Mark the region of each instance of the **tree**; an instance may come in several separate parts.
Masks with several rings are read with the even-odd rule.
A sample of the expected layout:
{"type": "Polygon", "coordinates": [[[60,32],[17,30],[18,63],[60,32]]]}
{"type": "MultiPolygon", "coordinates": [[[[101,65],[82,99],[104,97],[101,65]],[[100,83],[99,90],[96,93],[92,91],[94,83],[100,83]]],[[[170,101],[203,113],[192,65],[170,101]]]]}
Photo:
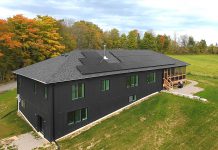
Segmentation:
{"type": "Polygon", "coordinates": [[[179,43],[180,49],[179,47],[180,52],[178,53],[188,53],[188,46],[187,48],[188,42],[188,35],[181,35],[179,39],[179,43]]]}
{"type": "Polygon", "coordinates": [[[109,31],[105,31],[103,34],[103,39],[105,46],[106,44],[107,49],[111,49],[113,44],[113,42],[111,38],[110,32],[109,31]]]}
{"type": "Polygon", "coordinates": [[[77,46],[77,48],[82,49],[101,49],[103,46],[103,31],[96,25],[90,22],[82,21],[77,21],[79,22],[75,22],[72,27],[72,33],[76,40],[77,46]]]}
{"type": "Polygon", "coordinates": [[[121,46],[120,39],[119,30],[118,30],[114,28],[115,29],[113,29],[109,32],[111,33],[112,45],[112,49],[115,48],[120,48],[121,46]]]}
{"type": "Polygon", "coordinates": [[[38,37],[40,37],[40,39],[37,39],[38,43],[37,45],[39,49],[39,51],[45,58],[46,59],[52,57],[58,56],[59,55],[65,51],[65,46],[61,44],[62,37],[60,35],[58,31],[59,30],[58,25],[58,21],[51,17],[47,16],[41,16],[39,14],[35,20],[37,21],[37,26],[39,30],[37,33],[38,37]]]}
{"type": "Polygon", "coordinates": [[[19,54],[16,53],[18,48],[21,46],[21,43],[15,39],[15,34],[10,31],[10,27],[7,22],[6,20],[0,20],[0,81],[3,80],[9,80],[11,76],[12,75],[11,70],[15,69],[19,64],[17,57],[19,57],[19,54]]]}
{"type": "Polygon", "coordinates": [[[13,70],[42,60],[59,55],[64,52],[65,48],[61,43],[61,37],[58,32],[59,29],[57,21],[53,18],[48,16],[37,16],[36,18],[32,19],[27,18],[22,15],[17,15],[5,20],[0,20],[0,51],[1,55],[0,64],[0,71],[1,79],[9,78],[12,77],[11,69],[13,70]]]}
{"type": "Polygon", "coordinates": [[[208,48],[208,52],[211,54],[218,54],[218,47],[215,45],[211,44],[208,48]]]}
{"type": "Polygon", "coordinates": [[[197,42],[196,47],[199,51],[201,53],[206,53],[207,51],[207,46],[206,41],[202,39],[201,41],[197,42]]]}
{"type": "Polygon", "coordinates": [[[138,41],[139,35],[138,30],[133,30],[131,31],[130,31],[127,37],[127,48],[130,49],[138,49],[139,45],[138,46],[138,41]]]}
{"type": "Polygon", "coordinates": [[[119,31],[120,30],[118,30],[114,28],[115,29],[113,29],[109,31],[105,31],[104,34],[104,42],[107,46],[107,48],[112,49],[120,48],[121,46],[119,31]]]}
{"type": "Polygon", "coordinates": [[[164,53],[164,52],[168,52],[169,51],[169,47],[171,42],[170,36],[169,38],[168,36],[164,34],[165,35],[157,35],[156,40],[156,47],[157,51],[164,53]]]}
{"type": "Polygon", "coordinates": [[[154,36],[152,32],[145,32],[144,34],[144,38],[143,36],[141,47],[144,49],[150,49],[155,50],[156,48],[155,36],[154,36]]]}
{"type": "Polygon", "coordinates": [[[195,43],[196,45],[194,38],[191,36],[189,36],[188,39],[187,47],[191,53],[195,53],[195,43]]]}
{"type": "Polygon", "coordinates": [[[188,36],[186,35],[181,35],[179,39],[179,43],[181,47],[186,48],[188,43],[188,36]]]}
{"type": "Polygon", "coordinates": [[[127,37],[125,33],[123,33],[120,38],[121,48],[126,49],[127,47],[127,37]]]}
{"type": "Polygon", "coordinates": [[[59,20],[58,22],[58,26],[59,30],[58,31],[61,37],[62,37],[60,43],[61,41],[61,44],[65,46],[65,51],[70,51],[76,48],[76,40],[74,36],[72,34],[72,27],[70,26],[70,22],[65,23],[67,22],[64,21],[66,20],[59,20]],[[67,25],[65,25],[66,23],[67,25]]]}

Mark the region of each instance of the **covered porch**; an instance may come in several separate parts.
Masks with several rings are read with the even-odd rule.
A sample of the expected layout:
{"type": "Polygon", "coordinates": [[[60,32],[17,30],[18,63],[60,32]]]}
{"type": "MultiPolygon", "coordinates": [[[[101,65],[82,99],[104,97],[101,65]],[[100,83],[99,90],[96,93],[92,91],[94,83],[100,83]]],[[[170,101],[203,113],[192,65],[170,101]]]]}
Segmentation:
{"type": "Polygon", "coordinates": [[[163,87],[168,90],[171,89],[180,82],[182,81],[184,84],[186,81],[186,66],[182,66],[184,67],[180,67],[170,68],[164,69],[163,80],[163,87]]]}

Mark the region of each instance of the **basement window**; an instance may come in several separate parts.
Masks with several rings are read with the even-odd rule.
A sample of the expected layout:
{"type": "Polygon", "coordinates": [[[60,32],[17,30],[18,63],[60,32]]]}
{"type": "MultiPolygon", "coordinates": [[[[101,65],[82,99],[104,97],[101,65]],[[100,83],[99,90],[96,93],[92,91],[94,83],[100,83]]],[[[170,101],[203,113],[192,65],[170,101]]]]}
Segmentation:
{"type": "Polygon", "coordinates": [[[128,77],[127,80],[127,88],[132,87],[137,87],[138,85],[138,75],[132,75],[128,77]]]}
{"type": "Polygon", "coordinates": [[[150,73],[149,73],[146,78],[146,83],[149,83],[147,84],[151,83],[155,83],[156,81],[156,73],[154,72],[150,73]]]}
{"type": "Polygon", "coordinates": [[[81,120],[81,110],[76,110],[75,113],[75,123],[79,123],[81,120]]]}
{"type": "Polygon", "coordinates": [[[67,121],[68,125],[71,125],[75,123],[74,120],[75,122],[75,117],[74,113],[75,115],[74,110],[73,112],[69,112],[67,115],[67,121]]]}
{"type": "Polygon", "coordinates": [[[75,83],[77,84],[73,84],[72,87],[72,100],[76,100],[77,99],[85,97],[84,96],[84,91],[85,93],[84,88],[84,83],[75,83]]]}
{"type": "Polygon", "coordinates": [[[104,91],[108,91],[110,87],[110,81],[108,80],[102,80],[101,86],[101,90],[104,91]]]}
{"type": "Polygon", "coordinates": [[[133,102],[137,100],[137,99],[136,95],[132,95],[130,96],[129,97],[129,102],[133,102]]]}
{"type": "Polygon", "coordinates": [[[87,113],[87,108],[83,108],[82,110],[81,108],[81,115],[82,121],[87,120],[87,116],[88,112],[87,113]]]}
{"type": "Polygon", "coordinates": [[[68,125],[72,125],[80,122],[83,121],[87,120],[88,116],[88,110],[87,108],[84,108],[70,112],[67,113],[67,123],[68,125]]]}

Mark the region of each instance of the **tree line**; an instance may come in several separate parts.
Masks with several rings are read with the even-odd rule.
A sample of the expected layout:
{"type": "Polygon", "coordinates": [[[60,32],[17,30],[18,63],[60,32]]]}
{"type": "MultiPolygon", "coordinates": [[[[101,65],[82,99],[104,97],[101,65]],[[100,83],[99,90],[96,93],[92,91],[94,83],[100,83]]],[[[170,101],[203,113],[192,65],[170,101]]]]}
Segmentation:
{"type": "Polygon", "coordinates": [[[0,82],[9,80],[13,78],[12,72],[11,71],[49,58],[57,56],[63,53],[68,52],[74,49],[103,49],[103,45],[106,45],[107,49],[151,49],[162,53],[179,54],[199,54],[204,53],[217,54],[218,50],[217,45],[210,45],[208,46],[205,40],[195,41],[193,37],[185,35],[172,39],[167,35],[162,35],[160,34],[156,35],[151,31],[146,31],[142,36],[138,30],[132,30],[127,33],[122,33],[117,29],[112,29],[108,31],[104,31],[97,25],[91,22],[81,21],[74,22],[69,20],[58,20],[49,16],[38,16],[34,18],[28,18],[22,15],[16,15],[6,19],[0,19],[0,82]]]}

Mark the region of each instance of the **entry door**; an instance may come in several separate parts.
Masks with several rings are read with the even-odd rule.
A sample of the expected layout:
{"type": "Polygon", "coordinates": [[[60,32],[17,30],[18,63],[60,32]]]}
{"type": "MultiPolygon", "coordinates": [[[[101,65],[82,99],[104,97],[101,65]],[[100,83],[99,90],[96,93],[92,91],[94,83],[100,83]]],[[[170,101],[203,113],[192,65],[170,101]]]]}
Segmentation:
{"type": "Polygon", "coordinates": [[[43,135],[44,133],[45,129],[44,131],[45,127],[45,123],[44,119],[40,116],[38,116],[38,127],[39,133],[40,131],[43,135]]]}

